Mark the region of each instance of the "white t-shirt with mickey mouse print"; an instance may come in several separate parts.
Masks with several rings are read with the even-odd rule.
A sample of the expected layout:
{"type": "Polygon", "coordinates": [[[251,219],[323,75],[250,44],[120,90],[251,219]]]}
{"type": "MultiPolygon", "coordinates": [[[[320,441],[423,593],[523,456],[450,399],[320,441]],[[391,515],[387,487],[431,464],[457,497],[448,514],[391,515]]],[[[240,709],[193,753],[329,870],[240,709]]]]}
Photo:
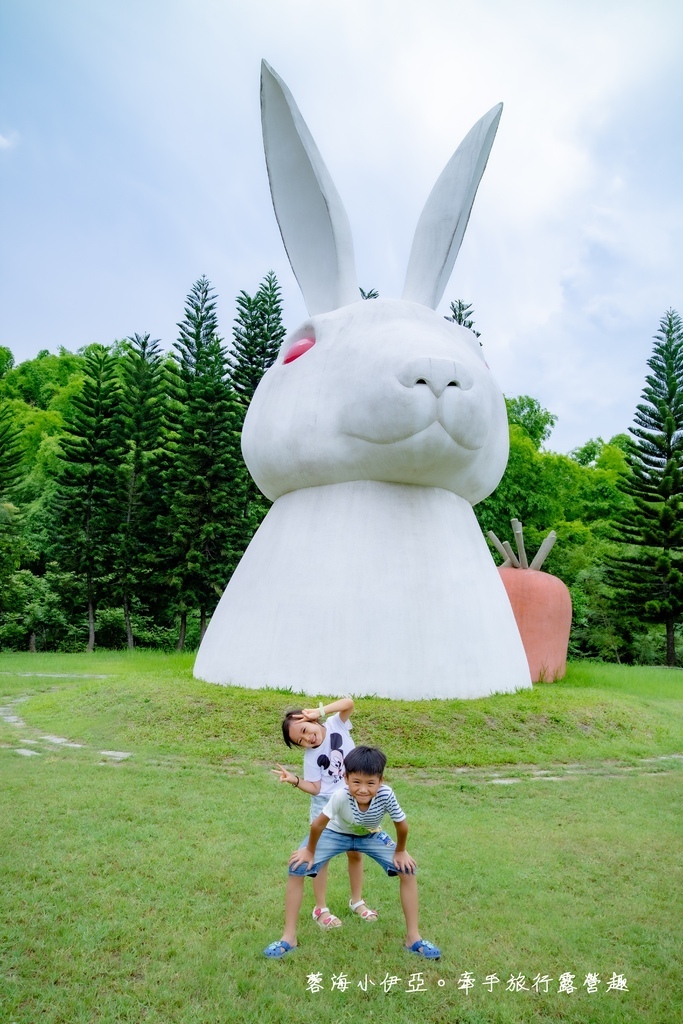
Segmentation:
{"type": "Polygon", "coordinates": [[[350,734],[353,725],[350,720],[344,721],[337,713],[325,721],[326,735],[319,747],[306,748],[304,752],[304,779],[313,782],[321,781],[319,796],[330,797],[337,787],[344,784],[344,758],[355,746],[350,734]]]}

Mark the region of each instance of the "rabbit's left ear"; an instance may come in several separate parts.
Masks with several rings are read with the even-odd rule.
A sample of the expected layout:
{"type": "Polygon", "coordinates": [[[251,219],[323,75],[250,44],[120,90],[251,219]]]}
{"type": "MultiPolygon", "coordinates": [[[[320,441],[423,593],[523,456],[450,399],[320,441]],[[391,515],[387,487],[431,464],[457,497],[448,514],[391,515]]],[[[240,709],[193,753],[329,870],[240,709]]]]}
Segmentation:
{"type": "Polygon", "coordinates": [[[455,262],[467,225],[478,186],[484,171],[495,136],[503,107],[502,103],[494,107],[473,126],[440,175],[427,201],[417,226],[410,255],[403,295],[403,299],[419,303],[435,309],[441,299],[455,262]]]}
{"type": "Polygon", "coordinates": [[[273,204],[287,254],[310,314],[316,315],[359,300],[350,225],[341,200],[323,160],[287,86],[268,64],[263,60],[261,79],[261,109],[264,146],[273,204]]]}

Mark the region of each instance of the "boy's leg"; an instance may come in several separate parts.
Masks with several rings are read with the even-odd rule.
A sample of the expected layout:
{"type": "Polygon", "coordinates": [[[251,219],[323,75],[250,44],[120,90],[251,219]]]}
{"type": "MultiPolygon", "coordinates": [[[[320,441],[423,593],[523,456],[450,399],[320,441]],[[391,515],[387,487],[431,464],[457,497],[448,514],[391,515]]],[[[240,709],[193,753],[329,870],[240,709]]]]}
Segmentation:
{"type": "MultiPolygon", "coordinates": [[[[325,828],[318,841],[315,862],[309,870],[315,870],[316,876],[313,880],[315,893],[316,881],[324,871],[325,874],[325,884],[328,864],[330,859],[349,850],[351,845],[348,837],[325,828]]],[[[307,869],[301,865],[296,869],[289,871],[286,902],[286,931],[290,924],[290,902],[294,935],[303,893],[303,879],[307,873],[307,869]],[[296,904],[294,895],[290,895],[290,883],[293,878],[300,879],[301,888],[297,891],[296,904]]],[[[306,847],[305,839],[300,848],[306,847]]],[[[286,941],[290,942],[289,938],[285,935],[286,941]]]]}
{"type": "Polygon", "coordinates": [[[406,946],[409,951],[429,959],[437,959],[441,956],[439,948],[421,937],[418,924],[418,899],[416,874],[398,871],[392,861],[396,847],[395,843],[384,831],[366,836],[357,844],[359,849],[380,864],[387,874],[394,876],[398,875],[400,887],[400,896],[406,924],[406,946]]]}
{"type": "Polygon", "coordinates": [[[363,872],[363,859],[360,853],[353,851],[348,851],[347,855],[351,897],[351,903],[357,903],[362,900],[363,872]]]}

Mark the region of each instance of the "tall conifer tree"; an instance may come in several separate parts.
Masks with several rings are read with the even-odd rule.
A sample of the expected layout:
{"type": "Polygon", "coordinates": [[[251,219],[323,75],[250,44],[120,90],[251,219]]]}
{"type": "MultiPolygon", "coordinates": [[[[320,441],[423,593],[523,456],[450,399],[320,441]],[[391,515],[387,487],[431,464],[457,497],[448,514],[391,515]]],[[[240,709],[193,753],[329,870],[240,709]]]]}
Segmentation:
{"type": "Polygon", "coordinates": [[[121,471],[121,516],[115,566],[116,583],[124,611],[128,648],[134,647],[131,613],[131,603],[134,596],[143,599],[148,596],[160,538],[155,527],[161,508],[159,452],[165,401],[165,385],[164,360],[157,340],[151,341],[148,334],[133,334],[125,344],[120,366],[122,388],[121,401],[123,456],[121,471]]]}
{"type": "MultiPolygon", "coordinates": [[[[262,281],[253,297],[243,290],[236,298],[237,314],[233,327],[233,344],[228,356],[230,381],[240,401],[242,421],[239,426],[241,431],[246,410],[263,375],[276,359],[286,332],[282,319],[281,290],[274,272],[270,271],[262,281]]],[[[241,555],[270,507],[270,503],[257,489],[244,464],[240,456],[244,485],[243,528],[240,546],[241,555]]]]}
{"type": "Polygon", "coordinates": [[[5,402],[0,402],[0,501],[5,500],[13,490],[21,475],[22,448],[20,442],[19,433],[11,406],[5,402]]]}
{"type": "Polygon", "coordinates": [[[14,503],[17,485],[21,477],[22,448],[20,444],[19,431],[16,426],[12,410],[9,404],[0,402],[0,610],[4,606],[8,580],[19,564],[19,548],[18,544],[19,528],[18,510],[14,503]]]}
{"type": "Polygon", "coordinates": [[[631,472],[623,480],[623,489],[633,500],[633,509],[621,512],[615,522],[615,538],[624,544],[621,553],[610,564],[609,581],[615,589],[617,603],[624,610],[650,621],[662,623],[666,626],[666,663],[671,666],[676,665],[675,626],[683,611],[683,323],[678,313],[671,308],[661,319],[652,355],[648,362],[650,370],[635,416],[635,426],[630,429],[635,439],[626,456],[631,472]]]}
{"type": "Polygon", "coordinates": [[[120,388],[116,360],[104,346],[92,345],[85,354],[85,377],[81,393],[72,399],[73,412],[61,443],[63,454],[61,470],[54,499],[54,527],[52,553],[62,570],[71,574],[80,583],[88,617],[88,652],[95,646],[95,616],[98,603],[112,579],[115,543],[120,519],[120,470],[121,454],[120,388]]]}
{"type": "Polygon", "coordinates": [[[212,611],[238,560],[241,540],[245,482],[239,450],[241,415],[239,403],[227,379],[227,359],[218,331],[214,292],[205,276],[195,283],[188,297],[176,347],[179,355],[176,383],[176,419],[172,432],[170,468],[167,477],[170,510],[169,523],[174,555],[170,576],[180,617],[179,650],[184,646],[188,612],[193,606],[199,610],[201,636],[206,628],[207,617],[212,611]]]}
{"type": "Polygon", "coordinates": [[[273,271],[265,276],[253,298],[242,290],[236,298],[237,314],[233,328],[233,344],[228,358],[231,383],[244,406],[248,406],[259,382],[264,373],[275,360],[286,332],[282,322],[281,290],[273,271]]]}

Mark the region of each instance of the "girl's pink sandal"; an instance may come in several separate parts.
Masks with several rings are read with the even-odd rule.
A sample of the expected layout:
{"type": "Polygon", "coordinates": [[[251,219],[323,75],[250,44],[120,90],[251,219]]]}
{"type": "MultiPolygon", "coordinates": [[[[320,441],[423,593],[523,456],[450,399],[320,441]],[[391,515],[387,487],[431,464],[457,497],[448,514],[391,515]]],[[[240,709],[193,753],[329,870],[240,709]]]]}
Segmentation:
{"type": "Polygon", "coordinates": [[[323,930],[329,930],[341,927],[342,923],[340,919],[331,913],[327,907],[315,907],[312,912],[312,917],[323,930]]]}
{"type": "Polygon", "coordinates": [[[350,909],[364,920],[370,922],[376,921],[378,917],[378,911],[368,908],[364,900],[362,899],[355,903],[350,900],[349,905],[350,909]]]}

